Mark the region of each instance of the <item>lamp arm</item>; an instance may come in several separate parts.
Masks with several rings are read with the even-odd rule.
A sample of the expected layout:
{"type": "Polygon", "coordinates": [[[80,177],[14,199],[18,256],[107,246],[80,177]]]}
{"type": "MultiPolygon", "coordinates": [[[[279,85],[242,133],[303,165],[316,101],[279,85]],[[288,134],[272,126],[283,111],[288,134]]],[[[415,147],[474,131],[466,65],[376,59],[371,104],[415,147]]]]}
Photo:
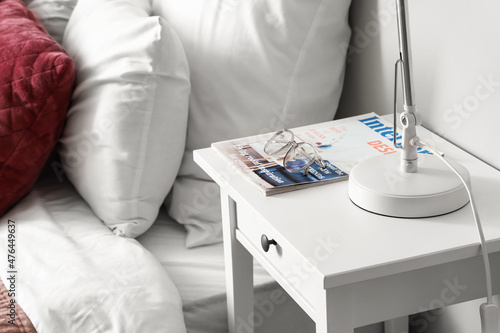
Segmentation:
{"type": "Polygon", "coordinates": [[[415,173],[418,169],[417,164],[418,156],[416,147],[410,144],[410,141],[417,136],[416,130],[416,126],[421,124],[421,118],[416,108],[414,101],[414,94],[411,70],[411,57],[410,38],[408,26],[407,0],[396,0],[398,34],[400,57],[398,61],[401,67],[402,82],[403,90],[403,99],[404,109],[400,116],[400,121],[402,125],[401,164],[401,171],[408,173],[415,173]]]}

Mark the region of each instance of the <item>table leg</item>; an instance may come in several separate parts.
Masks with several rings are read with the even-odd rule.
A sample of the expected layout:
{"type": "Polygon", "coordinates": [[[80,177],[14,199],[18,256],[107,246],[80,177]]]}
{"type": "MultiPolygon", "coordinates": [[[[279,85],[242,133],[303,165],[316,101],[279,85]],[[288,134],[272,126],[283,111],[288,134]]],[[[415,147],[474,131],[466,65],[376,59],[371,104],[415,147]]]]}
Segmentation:
{"type": "Polygon", "coordinates": [[[352,298],[349,291],[341,288],[337,289],[333,289],[323,290],[317,306],[316,333],[354,333],[352,306],[352,298]]]}
{"type": "Polygon", "coordinates": [[[232,333],[241,332],[252,333],[254,321],[253,304],[253,258],[247,250],[240,244],[235,235],[235,231],[237,226],[236,209],[236,203],[226,192],[221,189],[221,202],[223,231],[226,279],[227,300],[229,332],[232,333]]]}
{"type": "Polygon", "coordinates": [[[408,333],[409,329],[409,320],[408,316],[407,316],[385,321],[384,324],[384,332],[387,333],[408,333]]]}

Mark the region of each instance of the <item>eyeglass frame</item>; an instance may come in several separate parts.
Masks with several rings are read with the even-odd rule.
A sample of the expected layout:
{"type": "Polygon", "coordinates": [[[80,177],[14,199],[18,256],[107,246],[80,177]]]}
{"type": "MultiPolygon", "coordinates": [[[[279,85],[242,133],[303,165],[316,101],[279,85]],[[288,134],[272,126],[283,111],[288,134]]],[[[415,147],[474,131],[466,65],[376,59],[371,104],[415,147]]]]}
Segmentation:
{"type": "MultiPolygon", "coordinates": [[[[294,133],[288,129],[280,129],[267,141],[264,150],[265,153],[272,156],[281,155],[282,152],[286,150],[286,152],[284,155],[284,161],[286,161],[289,153],[302,146],[310,146],[314,153],[314,158],[310,159],[312,160],[299,169],[295,170],[289,170],[283,162],[283,167],[289,172],[294,173],[302,171],[304,172],[304,175],[307,175],[310,166],[315,163],[323,169],[325,169],[326,165],[323,159],[320,155],[318,151],[314,146],[307,142],[296,142],[294,133]],[[278,135],[280,135],[285,132],[291,133],[291,139],[279,149],[272,153],[268,152],[268,147],[278,135]]],[[[309,156],[308,155],[304,153],[305,156],[309,156]]]]}

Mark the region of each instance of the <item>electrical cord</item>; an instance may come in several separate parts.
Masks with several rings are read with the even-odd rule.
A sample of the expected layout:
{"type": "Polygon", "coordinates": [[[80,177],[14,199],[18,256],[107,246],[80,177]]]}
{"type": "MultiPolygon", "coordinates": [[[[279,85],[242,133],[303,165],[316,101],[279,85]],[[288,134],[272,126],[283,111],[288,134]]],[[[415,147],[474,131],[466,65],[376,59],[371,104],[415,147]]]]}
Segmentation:
{"type": "Polygon", "coordinates": [[[475,222],[479,235],[483,260],[486,276],[487,302],[481,305],[480,310],[482,329],[482,333],[500,333],[499,321],[500,321],[499,309],[492,299],[493,295],[492,290],[491,272],[487,247],[482,226],[476,205],[472,193],[470,185],[456,169],[451,165],[442,152],[440,152],[433,147],[423,142],[417,137],[416,137],[411,140],[411,145],[418,147],[424,148],[430,151],[448,166],[459,178],[462,182],[468,194],[475,222]]]}

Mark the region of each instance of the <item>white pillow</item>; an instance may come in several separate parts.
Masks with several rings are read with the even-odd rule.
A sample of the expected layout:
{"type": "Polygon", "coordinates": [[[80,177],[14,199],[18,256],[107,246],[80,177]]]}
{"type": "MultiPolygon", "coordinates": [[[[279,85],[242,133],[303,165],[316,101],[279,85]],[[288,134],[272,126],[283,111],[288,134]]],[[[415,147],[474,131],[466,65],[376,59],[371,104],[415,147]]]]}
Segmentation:
{"type": "Polygon", "coordinates": [[[183,43],[190,67],[192,88],[186,150],[180,172],[167,205],[171,216],[186,226],[188,232],[187,243],[189,247],[222,241],[218,188],[192,160],[192,150],[209,146],[212,142],[272,131],[282,127],[291,127],[330,120],[334,118],[342,88],[345,63],[345,55],[350,35],[347,19],[350,0],[181,0],[153,0],[153,12],[164,16],[176,31],[183,43]]]}
{"type": "Polygon", "coordinates": [[[154,221],[178,171],[185,145],[189,93],[190,89],[188,66],[182,46],[176,34],[162,18],[150,16],[150,5],[148,0],[85,0],[78,3],[68,23],[62,44],[75,61],[77,76],[72,102],[58,152],[67,176],[98,217],[117,234],[134,237],[146,231],[154,221]]]}
{"type": "Polygon", "coordinates": [[[67,23],[78,0],[24,0],[25,3],[28,9],[34,13],[48,32],[57,42],[61,44],[67,23]]]}

